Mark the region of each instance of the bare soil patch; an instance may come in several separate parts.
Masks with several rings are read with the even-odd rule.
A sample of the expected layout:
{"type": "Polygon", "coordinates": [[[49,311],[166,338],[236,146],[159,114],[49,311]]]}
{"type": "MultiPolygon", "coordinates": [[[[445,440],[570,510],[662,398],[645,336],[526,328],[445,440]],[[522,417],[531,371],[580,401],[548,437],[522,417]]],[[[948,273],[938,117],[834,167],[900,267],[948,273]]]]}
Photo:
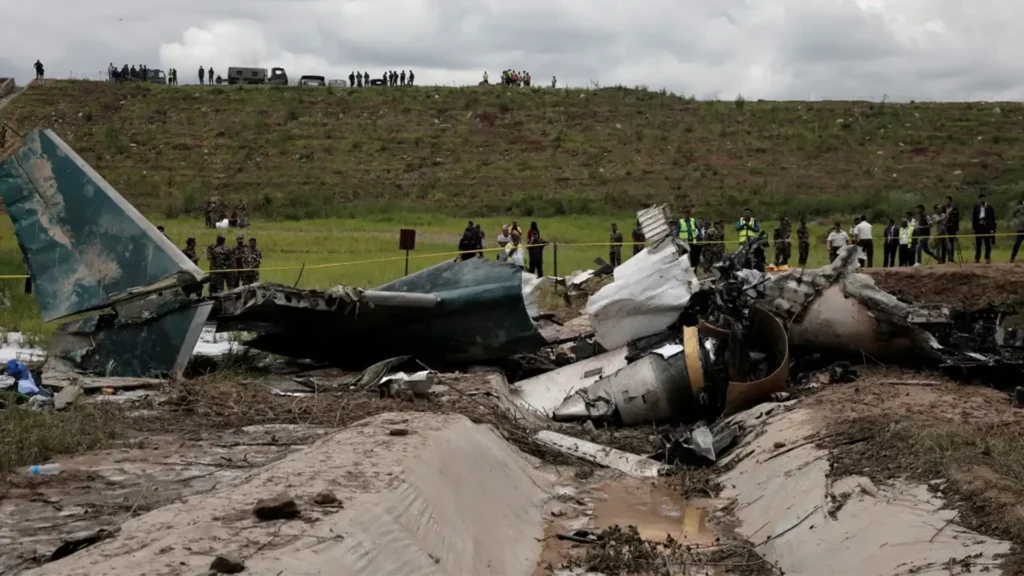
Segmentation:
{"type": "Polygon", "coordinates": [[[997,263],[999,264],[931,265],[909,268],[868,269],[864,271],[873,277],[878,286],[905,300],[926,304],[958,305],[978,308],[990,302],[1020,302],[1024,296],[1024,265],[997,263]]]}
{"type": "Polygon", "coordinates": [[[833,476],[864,475],[881,482],[902,478],[925,483],[945,498],[949,506],[958,511],[955,522],[977,532],[1011,541],[1015,548],[1002,567],[1005,574],[1024,574],[1024,511],[1020,504],[1024,499],[1024,410],[1012,407],[1010,399],[1005,393],[979,386],[959,386],[938,375],[878,369],[862,369],[863,377],[856,382],[832,387],[804,401],[803,406],[816,410],[829,424],[822,445],[830,450],[833,476]],[[900,385],[892,382],[911,381],[937,382],[929,385],[900,385]]]}

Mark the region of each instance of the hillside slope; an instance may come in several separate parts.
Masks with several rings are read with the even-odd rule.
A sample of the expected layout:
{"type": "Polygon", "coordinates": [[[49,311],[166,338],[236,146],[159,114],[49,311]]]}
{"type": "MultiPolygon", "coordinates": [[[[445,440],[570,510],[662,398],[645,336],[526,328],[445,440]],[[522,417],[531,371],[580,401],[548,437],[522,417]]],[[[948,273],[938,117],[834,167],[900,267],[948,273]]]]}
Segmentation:
{"type": "Polygon", "coordinates": [[[171,215],[195,212],[207,194],[246,199],[253,211],[280,218],[360,215],[370,210],[425,209],[455,215],[602,213],[628,211],[648,202],[698,203],[703,210],[728,216],[749,204],[765,217],[777,214],[898,213],[920,202],[931,203],[952,192],[965,204],[981,189],[987,190],[1001,210],[1024,193],[1024,108],[1017,103],[887,104],[860,102],[701,102],[657,92],[617,88],[584,90],[422,87],[343,90],[282,88],[123,86],[87,81],[48,81],[33,86],[0,112],[0,117],[21,131],[51,127],[138,207],[171,215]]]}

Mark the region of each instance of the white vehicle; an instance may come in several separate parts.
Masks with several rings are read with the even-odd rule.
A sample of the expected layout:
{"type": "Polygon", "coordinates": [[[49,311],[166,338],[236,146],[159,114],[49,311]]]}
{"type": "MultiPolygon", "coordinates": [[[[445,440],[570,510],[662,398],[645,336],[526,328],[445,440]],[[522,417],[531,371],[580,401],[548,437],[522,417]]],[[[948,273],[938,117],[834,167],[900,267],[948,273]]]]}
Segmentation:
{"type": "Polygon", "coordinates": [[[321,76],[309,75],[303,75],[299,81],[299,85],[304,87],[307,86],[325,86],[326,82],[325,77],[321,76]]]}

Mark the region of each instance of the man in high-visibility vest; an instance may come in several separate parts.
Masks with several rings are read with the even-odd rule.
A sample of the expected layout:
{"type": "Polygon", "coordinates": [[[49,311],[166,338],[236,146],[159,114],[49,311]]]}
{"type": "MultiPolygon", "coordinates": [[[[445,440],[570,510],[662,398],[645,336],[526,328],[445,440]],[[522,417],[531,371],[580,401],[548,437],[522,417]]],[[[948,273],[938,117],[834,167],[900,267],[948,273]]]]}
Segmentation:
{"type": "Polygon", "coordinates": [[[736,230],[738,231],[739,239],[741,243],[745,241],[758,236],[760,232],[760,228],[756,218],[753,217],[751,209],[747,208],[744,212],[743,216],[739,219],[736,225],[736,230]]]}
{"type": "Polygon", "coordinates": [[[689,256],[691,267],[696,268],[700,262],[701,241],[703,241],[703,234],[698,225],[697,221],[692,215],[692,209],[686,206],[683,210],[683,218],[679,219],[679,225],[678,238],[687,242],[690,246],[689,256]]]}
{"type": "MultiPolygon", "coordinates": [[[[741,218],[737,221],[736,228],[738,232],[739,240],[741,244],[747,241],[758,237],[760,233],[760,227],[750,208],[746,208],[741,218]]],[[[751,262],[745,263],[744,268],[751,268],[763,272],[764,262],[764,252],[763,247],[756,249],[752,255],[751,262]]]]}

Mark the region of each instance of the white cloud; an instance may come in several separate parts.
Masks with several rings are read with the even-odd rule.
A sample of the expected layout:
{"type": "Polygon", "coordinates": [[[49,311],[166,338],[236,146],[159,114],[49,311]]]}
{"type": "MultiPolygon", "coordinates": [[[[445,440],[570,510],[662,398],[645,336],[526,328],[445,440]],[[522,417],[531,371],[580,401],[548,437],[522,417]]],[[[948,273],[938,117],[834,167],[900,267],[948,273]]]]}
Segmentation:
{"type": "Polygon", "coordinates": [[[494,77],[507,66],[531,71],[538,82],[547,84],[553,74],[571,85],[611,84],[643,85],[703,96],[762,98],[830,98],[1017,99],[1024,93],[1024,41],[1014,26],[1024,18],[1024,3],[1014,0],[731,0],[642,0],[634,3],[605,0],[331,0],[96,0],[88,5],[68,0],[0,1],[5,25],[0,38],[0,74],[28,79],[34,59],[43,59],[49,75],[67,76],[70,71],[103,70],[109,62],[179,68],[181,82],[192,82],[200,65],[222,72],[230,66],[286,67],[290,75],[317,74],[340,79],[353,70],[366,70],[375,76],[388,69],[415,69],[418,83],[475,84],[485,69],[494,77]]]}

